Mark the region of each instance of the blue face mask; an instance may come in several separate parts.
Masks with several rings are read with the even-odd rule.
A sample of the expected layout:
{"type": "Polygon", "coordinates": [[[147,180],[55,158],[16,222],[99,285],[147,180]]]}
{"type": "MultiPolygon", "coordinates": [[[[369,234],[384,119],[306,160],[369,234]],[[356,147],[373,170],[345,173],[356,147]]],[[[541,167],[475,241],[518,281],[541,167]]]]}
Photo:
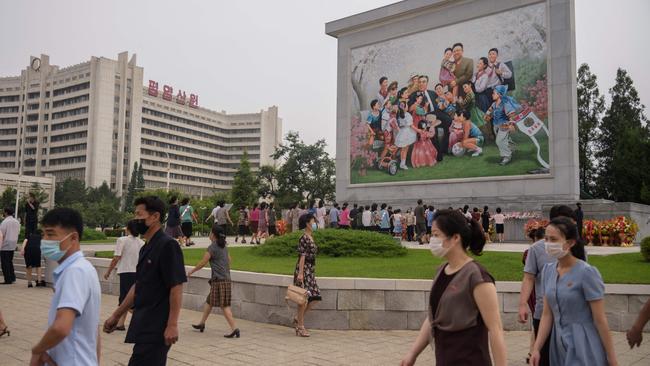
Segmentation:
{"type": "Polygon", "coordinates": [[[46,239],[41,240],[41,251],[42,255],[48,259],[58,262],[68,252],[60,250],[60,243],[66,239],[71,234],[69,234],[60,240],[44,240],[46,239]]]}
{"type": "Polygon", "coordinates": [[[318,227],[316,223],[312,223],[311,225],[312,231],[316,231],[318,227]]]}

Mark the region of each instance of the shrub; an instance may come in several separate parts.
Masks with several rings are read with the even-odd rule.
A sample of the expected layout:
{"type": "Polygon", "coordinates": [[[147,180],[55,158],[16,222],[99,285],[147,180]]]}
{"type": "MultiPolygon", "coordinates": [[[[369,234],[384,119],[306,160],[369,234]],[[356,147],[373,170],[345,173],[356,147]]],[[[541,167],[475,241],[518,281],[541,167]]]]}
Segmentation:
{"type": "Polygon", "coordinates": [[[650,262],[650,237],[646,237],[641,241],[640,245],[641,249],[641,253],[646,262],[647,261],[650,262]]]}
{"type": "Polygon", "coordinates": [[[117,229],[104,229],[104,233],[106,236],[107,237],[121,237],[125,235],[126,235],[125,228],[119,228],[117,229]]]}
{"type": "Polygon", "coordinates": [[[106,239],[106,235],[102,232],[96,230],[92,228],[84,228],[83,234],[81,240],[84,241],[97,240],[101,240],[106,239]]]}
{"type": "MultiPolygon", "coordinates": [[[[314,239],[318,248],[318,254],[330,257],[393,257],[406,255],[407,249],[401,246],[398,241],[388,235],[374,232],[352,230],[330,229],[325,229],[314,232],[314,239]]],[[[256,255],[274,257],[284,257],[295,256],[301,232],[293,232],[293,233],[269,239],[265,244],[259,247],[255,247],[253,251],[256,255]]]]}

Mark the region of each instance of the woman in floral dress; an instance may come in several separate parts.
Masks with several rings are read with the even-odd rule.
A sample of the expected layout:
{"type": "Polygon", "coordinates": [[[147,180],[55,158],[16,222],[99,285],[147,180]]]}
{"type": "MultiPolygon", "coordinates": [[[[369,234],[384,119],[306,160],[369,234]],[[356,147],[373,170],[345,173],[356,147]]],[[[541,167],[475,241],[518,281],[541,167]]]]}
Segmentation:
{"type": "Polygon", "coordinates": [[[304,229],[304,233],[301,237],[297,249],[299,256],[294,273],[294,285],[305,288],[308,292],[308,303],[298,307],[297,315],[294,317],[293,322],[297,336],[306,337],[310,336],[304,326],[304,317],[307,311],[311,310],[316,303],[322,300],[315,276],[315,272],[317,248],[312,235],[317,226],[315,218],[312,214],[306,214],[300,217],[299,224],[300,229],[304,229]]]}

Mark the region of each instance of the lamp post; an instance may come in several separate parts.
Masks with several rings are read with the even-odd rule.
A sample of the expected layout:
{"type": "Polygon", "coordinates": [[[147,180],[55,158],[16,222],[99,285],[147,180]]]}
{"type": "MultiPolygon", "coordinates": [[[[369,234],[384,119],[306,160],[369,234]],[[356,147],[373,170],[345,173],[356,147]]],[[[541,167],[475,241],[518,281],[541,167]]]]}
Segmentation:
{"type": "MultiPolygon", "coordinates": [[[[205,211],[208,208],[206,207],[200,207],[201,209],[201,228],[204,228],[205,223],[203,219],[205,211]]],[[[202,229],[201,231],[201,235],[205,234],[204,233],[202,229]]]]}

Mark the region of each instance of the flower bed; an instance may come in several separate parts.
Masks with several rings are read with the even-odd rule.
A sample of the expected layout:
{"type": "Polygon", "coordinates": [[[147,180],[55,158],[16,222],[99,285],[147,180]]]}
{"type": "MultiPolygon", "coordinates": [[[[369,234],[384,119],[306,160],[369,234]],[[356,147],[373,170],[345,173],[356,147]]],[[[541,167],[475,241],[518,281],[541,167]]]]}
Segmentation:
{"type": "Polygon", "coordinates": [[[623,216],[619,216],[609,220],[585,220],[583,227],[583,236],[587,241],[589,245],[616,246],[632,246],[636,235],[638,231],[638,226],[635,221],[628,217],[623,216]]]}

